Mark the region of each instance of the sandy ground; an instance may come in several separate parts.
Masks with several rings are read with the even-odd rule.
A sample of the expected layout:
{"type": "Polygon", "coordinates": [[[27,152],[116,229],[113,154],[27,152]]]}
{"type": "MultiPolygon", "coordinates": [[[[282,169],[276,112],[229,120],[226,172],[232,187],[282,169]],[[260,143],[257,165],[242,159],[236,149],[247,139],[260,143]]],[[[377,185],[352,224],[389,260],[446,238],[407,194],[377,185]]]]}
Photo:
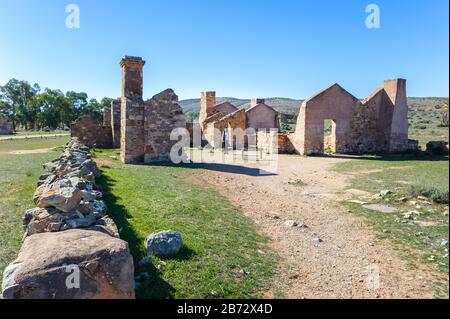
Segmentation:
{"type": "Polygon", "coordinates": [[[270,245],[279,255],[281,261],[276,273],[273,288],[264,294],[269,297],[279,294],[283,297],[292,298],[433,298],[433,289],[428,271],[424,269],[409,270],[406,264],[386,241],[378,241],[373,232],[360,218],[354,216],[337,203],[341,200],[351,198],[354,194],[363,196],[368,194],[360,190],[347,190],[349,183],[349,177],[329,171],[333,164],[350,159],[334,158],[312,158],[284,155],[280,155],[277,174],[259,176],[256,164],[223,165],[217,164],[206,165],[204,169],[195,170],[189,179],[204,186],[212,187],[228,198],[258,225],[259,231],[270,238],[270,245]],[[284,224],[291,219],[308,227],[291,227],[284,224]],[[299,180],[303,181],[306,185],[301,187],[291,183],[299,180]]]}

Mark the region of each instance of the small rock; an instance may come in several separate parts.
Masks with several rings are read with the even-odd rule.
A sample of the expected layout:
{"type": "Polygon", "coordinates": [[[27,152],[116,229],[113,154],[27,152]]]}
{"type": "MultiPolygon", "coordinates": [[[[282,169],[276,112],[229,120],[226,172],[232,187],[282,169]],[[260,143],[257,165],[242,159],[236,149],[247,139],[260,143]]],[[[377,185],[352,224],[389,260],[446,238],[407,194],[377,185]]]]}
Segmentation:
{"type": "Polygon", "coordinates": [[[288,227],[297,227],[298,225],[298,223],[297,222],[292,220],[289,220],[285,222],[284,225],[288,227]]]}
{"type": "Polygon", "coordinates": [[[322,243],[323,241],[321,238],[317,237],[312,240],[315,241],[317,243],[322,243]]]}
{"type": "Polygon", "coordinates": [[[174,231],[170,230],[168,231],[163,231],[158,233],[154,233],[149,236],[146,241],[147,255],[153,254],[160,257],[168,257],[177,254],[183,245],[181,233],[174,231]]]}
{"type": "Polygon", "coordinates": [[[441,246],[449,246],[449,241],[447,240],[442,240],[441,242],[441,246]]]}
{"type": "Polygon", "coordinates": [[[392,194],[392,191],[388,190],[381,190],[379,194],[380,197],[383,198],[384,198],[388,195],[392,194]]]}

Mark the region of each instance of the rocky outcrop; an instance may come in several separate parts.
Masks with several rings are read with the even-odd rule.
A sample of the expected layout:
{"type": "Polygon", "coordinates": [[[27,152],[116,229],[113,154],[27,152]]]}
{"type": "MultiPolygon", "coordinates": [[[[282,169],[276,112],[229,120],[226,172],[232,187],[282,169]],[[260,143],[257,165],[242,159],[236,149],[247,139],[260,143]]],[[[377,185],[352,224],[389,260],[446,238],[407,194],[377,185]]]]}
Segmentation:
{"type": "Polygon", "coordinates": [[[4,298],[134,298],[133,281],[133,261],[126,242],[120,240],[116,225],[107,215],[107,208],[102,199],[102,193],[95,184],[95,179],[100,173],[90,154],[87,146],[79,143],[77,139],[72,139],[66,146],[62,155],[57,159],[43,165],[47,172],[40,176],[34,196],[34,202],[37,207],[26,211],[23,222],[25,231],[24,242],[18,258],[8,266],[4,273],[2,288],[4,298]],[[65,282],[69,274],[64,271],[69,264],[78,269],[80,287],[76,289],[67,287],[65,282]]]}

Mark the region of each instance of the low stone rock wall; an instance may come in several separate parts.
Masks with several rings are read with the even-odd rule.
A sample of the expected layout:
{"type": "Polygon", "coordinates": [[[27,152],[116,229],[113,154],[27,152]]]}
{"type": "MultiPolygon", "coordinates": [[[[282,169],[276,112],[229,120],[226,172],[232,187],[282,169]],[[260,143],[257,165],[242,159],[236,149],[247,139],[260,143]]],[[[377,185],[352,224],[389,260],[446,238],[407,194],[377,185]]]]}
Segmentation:
{"type": "Polygon", "coordinates": [[[102,193],[95,184],[95,180],[100,174],[95,163],[92,159],[87,146],[79,143],[77,139],[72,139],[66,146],[62,155],[57,159],[44,165],[47,171],[39,179],[34,196],[34,202],[37,207],[26,211],[23,224],[25,230],[24,241],[18,257],[4,271],[2,286],[2,297],[6,299],[55,299],[77,298],[81,299],[102,298],[134,298],[134,271],[133,260],[126,242],[119,239],[118,231],[114,222],[107,215],[107,208],[102,199],[102,193]]]}

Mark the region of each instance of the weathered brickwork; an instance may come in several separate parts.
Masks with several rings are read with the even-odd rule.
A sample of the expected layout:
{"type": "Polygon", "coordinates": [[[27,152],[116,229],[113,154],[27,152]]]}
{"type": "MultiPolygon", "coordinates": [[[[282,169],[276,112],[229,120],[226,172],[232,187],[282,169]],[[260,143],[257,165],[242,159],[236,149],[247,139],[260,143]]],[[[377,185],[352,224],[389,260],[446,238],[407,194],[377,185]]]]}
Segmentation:
{"type": "Polygon", "coordinates": [[[71,125],[71,137],[76,138],[83,144],[93,147],[107,148],[112,147],[112,135],[110,126],[103,126],[98,123],[97,120],[90,116],[83,116],[74,121],[71,125]]]}

